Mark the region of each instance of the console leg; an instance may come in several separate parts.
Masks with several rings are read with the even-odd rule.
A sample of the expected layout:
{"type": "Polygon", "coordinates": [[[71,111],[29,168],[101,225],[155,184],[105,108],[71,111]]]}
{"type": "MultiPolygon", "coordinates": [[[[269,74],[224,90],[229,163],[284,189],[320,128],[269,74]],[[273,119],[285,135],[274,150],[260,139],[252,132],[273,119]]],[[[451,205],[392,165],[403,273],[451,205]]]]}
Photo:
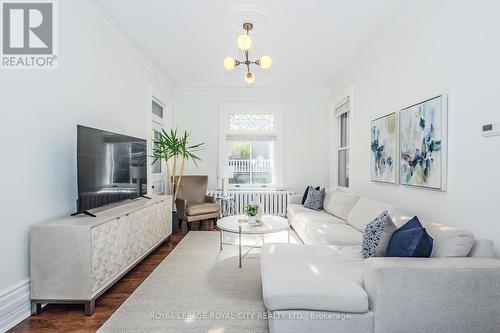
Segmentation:
{"type": "Polygon", "coordinates": [[[189,232],[191,229],[191,223],[189,222],[185,222],[187,223],[187,228],[189,232]]]}
{"type": "Polygon", "coordinates": [[[33,302],[31,304],[31,314],[34,316],[38,315],[41,311],[42,309],[42,305],[41,303],[37,303],[33,302]]]}
{"type": "Polygon", "coordinates": [[[94,314],[95,310],[95,300],[84,303],[86,304],[85,305],[85,315],[88,316],[92,316],[94,314]]]}

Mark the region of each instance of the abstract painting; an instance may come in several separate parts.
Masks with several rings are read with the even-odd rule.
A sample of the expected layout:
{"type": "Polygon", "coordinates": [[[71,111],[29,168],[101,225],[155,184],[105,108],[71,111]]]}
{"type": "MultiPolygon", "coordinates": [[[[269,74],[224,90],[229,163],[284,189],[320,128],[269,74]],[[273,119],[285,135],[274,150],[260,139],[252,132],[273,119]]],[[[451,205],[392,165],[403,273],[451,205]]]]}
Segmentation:
{"type": "Polygon", "coordinates": [[[446,122],[446,103],[443,104],[445,96],[439,96],[404,109],[400,113],[400,174],[401,184],[428,188],[445,190],[446,162],[446,156],[445,145],[447,125],[446,122]]]}
{"type": "Polygon", "coordinates": [[[396,164],[397,160],[397,136],[396,113],[390,114],[372,121],[371,126],[371,173],[372,181],[379,182],[383,182],[396,184],[397,180],[397,168],[396,164]]]}

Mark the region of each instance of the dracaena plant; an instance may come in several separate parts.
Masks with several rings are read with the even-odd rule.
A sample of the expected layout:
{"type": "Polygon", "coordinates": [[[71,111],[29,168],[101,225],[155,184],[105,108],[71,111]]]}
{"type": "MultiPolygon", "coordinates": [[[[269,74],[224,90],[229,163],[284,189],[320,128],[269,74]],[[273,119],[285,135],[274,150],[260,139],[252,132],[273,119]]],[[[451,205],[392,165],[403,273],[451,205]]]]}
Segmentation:
{"type": "Polygon", "coordinates": [[[180,183],[184,174],[186,162],[191,161],[197,166],[197,162],[201,160],[197,153],[203,149],[204,143],[191,144],[189,140],[190,133],[186,131],[180,135],[177,129],[171,129],[169,133],[163,129],[158,138],[153,138],[153,163],[159,160],[164,160],[166,163],[166,170],[169,188],[169,194],[173,195],[173,203],[175,203],[180,183]]]}

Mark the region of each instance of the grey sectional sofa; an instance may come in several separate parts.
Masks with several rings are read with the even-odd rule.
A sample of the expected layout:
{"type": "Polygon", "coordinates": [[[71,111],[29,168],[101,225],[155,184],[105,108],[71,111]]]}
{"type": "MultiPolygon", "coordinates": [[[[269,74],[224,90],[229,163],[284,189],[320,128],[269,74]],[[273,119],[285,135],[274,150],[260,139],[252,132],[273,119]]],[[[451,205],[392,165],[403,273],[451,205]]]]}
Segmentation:
{"type": "Polygon", "coordinates": [[[403,224],[411,217],[395,207],[365,198],[359,198],[344,192],[327,191],[323,211],[308,210],[298,203],[289,205],[288,216],[290,223],[305,244],[266,244],[262,251],[261,268],[264,303],[270,314],[269,322],[271,333],[316,332],[454,332],[500,332],[500,260],[493,259],[493,244],[490,240],[477,238],[469,231],[426,221],[422,221],[428,232],[434,238],[434,246],[431,258],[388,258],[380,257],[365,259],[361,257],[361,242],[365,226],[386,209],[397,225],[403,224]]]}

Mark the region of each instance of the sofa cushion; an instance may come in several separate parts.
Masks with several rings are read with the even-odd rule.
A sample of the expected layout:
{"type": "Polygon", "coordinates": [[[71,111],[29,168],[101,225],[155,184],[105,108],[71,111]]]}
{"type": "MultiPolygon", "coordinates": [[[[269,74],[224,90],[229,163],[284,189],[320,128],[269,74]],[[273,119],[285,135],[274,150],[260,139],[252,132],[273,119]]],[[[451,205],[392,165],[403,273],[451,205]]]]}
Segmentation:
{"type": "Polygon", "coordinates": [[[309,187],[309,189],[307,197],[304,203],[304,207],[315,210],[320,210],[323,208],[323,204],[325,193],[325,189],[316,190],[315,188],[311,187],[309,187]]]}
{"type": "Polygon", "coordinates": [[[215,203],[188,203],[187,207],[186,212],[187,215],[192,216],[206,214],[219,212],[219,205],[215,203]]]}
{"type": "Polygon", "coordinates": [[[469,231],[462,229],[456,228],[442,224],[430,223],[424,223],[425,228],[434,241],[433,244],[433,249],[431,257],[467,257],[474,244],[474,235],[469,231]]]}
{"type": "Polygon", "coordinates": [[[493,241],[489,239],[483,238],[475,238],[473,247],[471,249],[468,255],[468,257],[482,258],[493,258],[494,256],[494,248],[493,241]]]}
{"type": "Polygon", "coordinates": [[[363,237],[363,233],[346,224],[338,223],[324,223],[316,221],[311,221],[306,224],[306,233],[309,240],[312,244],[347,246],[351,246],[355,245],[359,247],[360,254],[361,256],[361,246],[363,237]]]}
{"type": "Polygon", "coordinates": [[[301,309],[324,311],[333,311],[357,313],[364,313],[368,311],[368,297],[362,286],[364,279],[364,261],[360,258],[343,258],[338,254],[342,251],[335,247],[323,246],[311,246],[291,244],[267,244],[262,248],[261,261],[261,275],[264,303],[269,311],[301,309]]]}
{"type": "MultiPolygon", "coordinates": [[[[397,219],[401,215],[400,210],[390,205],[380,202],[363,197],[360,197],[350,212],[347,218],[347,223],[363,233],[368,224],[385,211],[387,211],[392,218],[397,219]]],[[[405,220],[408,221],[408,218],[405,220]]]]}
{"type": "Polygon", "coordinates": [[[359,198],[349,193],[344,192],[335,190],[327,190],[325,194],[325,198],[323,206],[323,209],[327,212],[340,218],[346,221],[349,213],[359,198]]]}
{"type": "Polygon", "coordinates": [[[287,210],[289,219],[292,224],[294,220],[299,220],[303,223],[307,223],[311,221],[315,221],[323,223],[338,223],[345,224],[346,222],[334,216],[323,211],[317,211],[310,209],[298,204],[289,204],[287,210]]]}
{"type": "Polygon", "coordinates": [[[431,256],[433,245],[433,239],[428,234],[416,216],[394,232],[390,240],[387,250],[387,257],[425,257],[427,258],[431,256]]]}
{"type": "Polygon", "coordinates": [[[314,244],[314,241],[310,239],[306,231],[306,226],[313,221],[326,225],[333,224],[345,224],[345,221],[338,218],[323,211],[315,211],[307,208],[299,204],[289,204],[287,209],[287,213],[288,219],[291,225],[295,231],[304,243],[309,244],[314,244]]]}

